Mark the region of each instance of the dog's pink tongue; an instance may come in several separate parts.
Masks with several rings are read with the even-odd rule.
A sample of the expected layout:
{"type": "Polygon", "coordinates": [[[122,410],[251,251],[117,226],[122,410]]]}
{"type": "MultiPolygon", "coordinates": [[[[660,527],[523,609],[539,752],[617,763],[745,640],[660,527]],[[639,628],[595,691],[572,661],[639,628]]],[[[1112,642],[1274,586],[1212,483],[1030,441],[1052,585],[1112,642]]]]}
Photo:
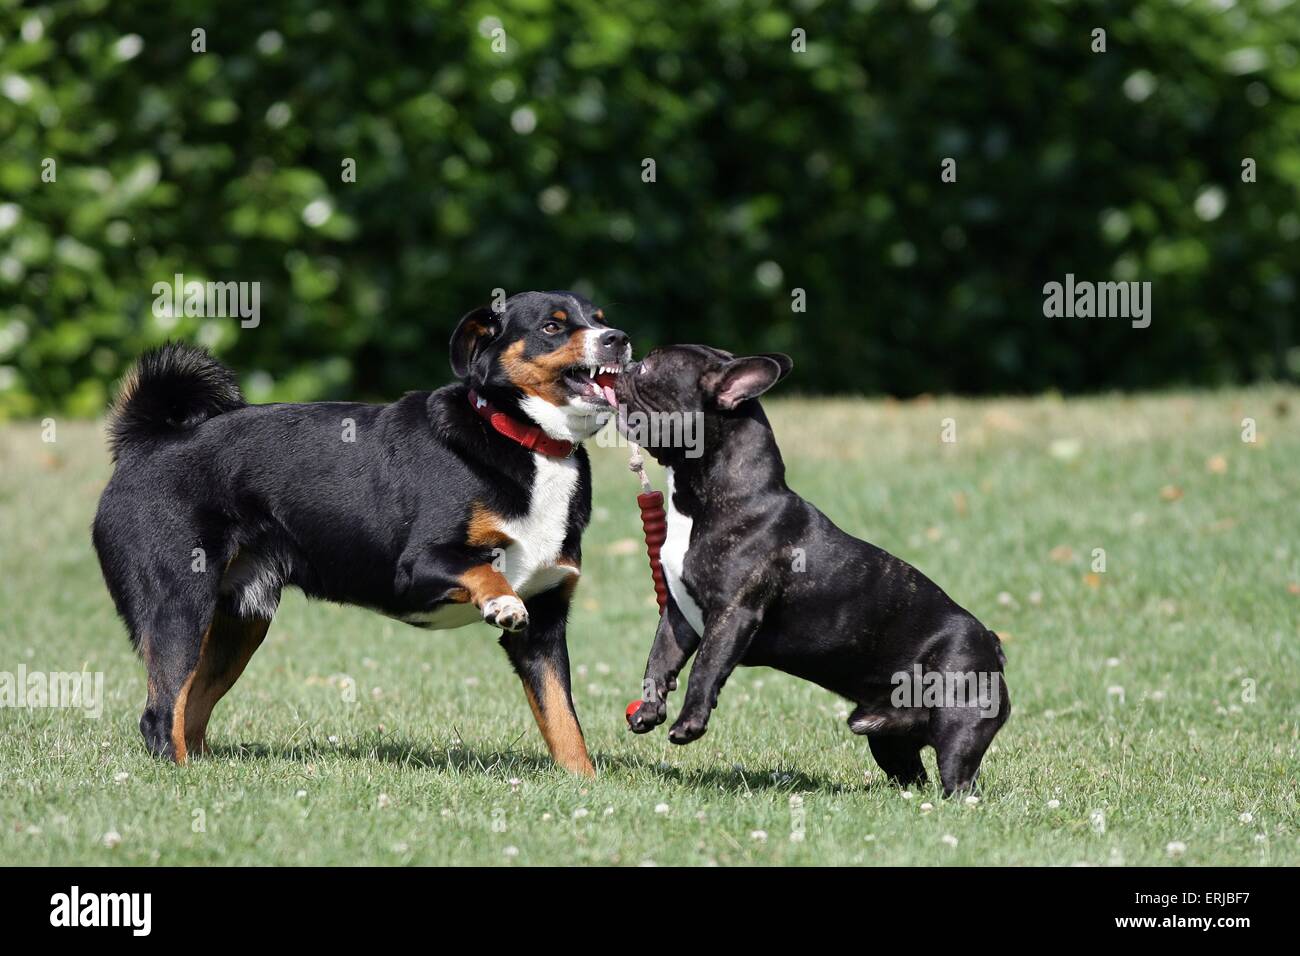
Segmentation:
{"type": "Polygon", "coordinates": [[[617,405],[617,398],[613,386],[615,380],[615,376],[607,372],[597,375],[594,381],[598,389],[611,406],[617,405]]]}

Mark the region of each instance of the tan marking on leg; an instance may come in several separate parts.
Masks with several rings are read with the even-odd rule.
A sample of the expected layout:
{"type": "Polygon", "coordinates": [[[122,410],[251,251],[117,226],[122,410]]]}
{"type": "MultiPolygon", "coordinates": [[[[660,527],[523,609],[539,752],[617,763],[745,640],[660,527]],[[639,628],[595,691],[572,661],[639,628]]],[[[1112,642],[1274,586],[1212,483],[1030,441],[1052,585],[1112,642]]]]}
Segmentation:
{"type": "Polygon", "coordinates": [[[550,352],[528,358],[523,355],[525,343],[521,340],[513,344],[502,355],[501,366],[510,382],[526,394],[538,397],[554,405],[563,406],[568,398],[561,378],[564,371],[574,366],[583,364],[585,357],[584,330],[576,330],[562,346],[550,352]]]}
{"type": "Polygon", "coordinates": [[[215,705],[226,694],[241,675],[252,655],[264,640],[270,623],[267,619],[245,620],[228,616],[218,610],[202,637],[197,664],[179,690],[172,711],[171,740],[177,764],[185,764],[191,754],[201,755],[207,752],[206,728],[215,705]]]}
{"type": "Polygon", "coordinates": [[[199,662],[182,685],[173,704],[171,730],[171,738],[175,762],[179,765],[187,764],[188,752],[185,735],[186,721],[186,711],[190,689],[201,665],[203,654],[210,632],[210,627],[204,634],[200,644],[199,662]]]}
{"type": "Polygon", "coordinates": [[[481,609],[488,600],[504,595],[517,596],[509,583],[503,575],[489,564],[474,566],[460,576],[459,582],[468,593],[470,602],[481,609]]]}
{"type": "Polygon", "coordinates": [[[230,617],[218,611],[204,638],[199,665],[185,686],[184,727],[184,740],[187,753],[203,754],[207,752],[206,730],[212,711],[221,698],[227,693],[242,674],[253,654],[263,642],[271,621],[260,619],[248,620],[230,617]]]}
{"type": "Polygon", "coordinates": [[[484,547],[491,548],[504,547],[512,543],[512,539],[502,530],[504,519],[476,500],[471,506],[465,542],[472,547],[484,547]]]}
{"type": "Polygon", "coordinates": [[[581,729],[569,698],[556,674],[548,665],[541,665],[544,669],[540,684],[541,698],[540,702],[527,678],[522,679],[529,704],[549,751],[556,763],[572,773],[590,777],[595,777],[595,771],[589,757],[581,729]]]}
{"type": "Polygon", "coordinates": [[[171,736],[175,763],[184,766],[187,762],[187,750],[184,736],[185,708],[188,695],[189,686],[192,679],[192,675],[182,687],[173,708],[171,736]]]}

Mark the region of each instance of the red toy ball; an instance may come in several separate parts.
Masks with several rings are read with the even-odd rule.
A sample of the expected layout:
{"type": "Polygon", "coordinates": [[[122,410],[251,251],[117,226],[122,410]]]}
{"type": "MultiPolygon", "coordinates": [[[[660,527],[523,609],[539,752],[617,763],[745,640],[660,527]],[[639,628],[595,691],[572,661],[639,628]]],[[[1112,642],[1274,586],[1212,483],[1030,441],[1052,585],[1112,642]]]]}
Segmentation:
{"type": "Polygon", "coordinates": [[[633,716],[641,706],[643,702],[642,700],[635,700],[626,707],[625,715],[628,722],[631,723],[633,716]]]}

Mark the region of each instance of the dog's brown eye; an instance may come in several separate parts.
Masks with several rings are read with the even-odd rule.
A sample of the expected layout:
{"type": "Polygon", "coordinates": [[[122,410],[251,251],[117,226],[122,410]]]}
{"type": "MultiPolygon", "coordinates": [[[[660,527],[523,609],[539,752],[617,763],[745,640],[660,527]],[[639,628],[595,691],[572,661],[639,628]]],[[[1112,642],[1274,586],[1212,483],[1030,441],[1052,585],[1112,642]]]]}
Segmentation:
{"type": "Polygon", "coordinates": [[[553,321],[548,321],[542,328],[543,332],[548,335],[553,335],[558,333],[562,330],[562,326],[559,322],[553,321]]]}

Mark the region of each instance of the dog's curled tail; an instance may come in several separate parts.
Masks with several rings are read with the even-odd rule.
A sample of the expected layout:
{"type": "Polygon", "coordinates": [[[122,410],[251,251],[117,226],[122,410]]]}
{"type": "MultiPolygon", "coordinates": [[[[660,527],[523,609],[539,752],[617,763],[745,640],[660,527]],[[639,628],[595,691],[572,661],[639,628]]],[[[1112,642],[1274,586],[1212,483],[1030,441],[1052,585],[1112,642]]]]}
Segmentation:
{"type": "Polygon", "coordinates": [[[216,360],[204,349],[182,343],[171,342],[143,354],[123,380],[118,396],[110,412],[107,429],[109,449],[115,462],[124,451],[188,430],[213,417],[246,406],[245,401],[232,371],[216,360]]]}

